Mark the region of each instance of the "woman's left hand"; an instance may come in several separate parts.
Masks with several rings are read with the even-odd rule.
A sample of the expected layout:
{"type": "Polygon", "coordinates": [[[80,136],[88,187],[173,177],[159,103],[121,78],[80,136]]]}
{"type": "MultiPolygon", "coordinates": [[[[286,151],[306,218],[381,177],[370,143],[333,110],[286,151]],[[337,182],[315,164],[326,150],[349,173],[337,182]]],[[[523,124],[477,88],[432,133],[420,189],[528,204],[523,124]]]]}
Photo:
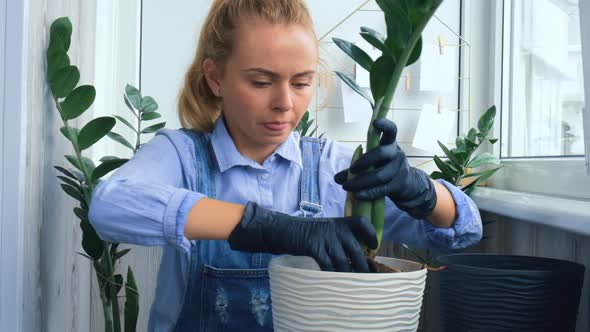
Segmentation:
{"type": "Polygon", "coordinates": [[[396,142],[397,130],[395,123],[387,119],[379,119],[374,121],[373,125],[382,135],[379,146],[362,155],[349,169],[354,176],[351,180],[347,180],[349,168],[336,174],[334,178],[337,183],[342,185],[344,190],[353,192],[356,199],[361,200],[373,200],[387,196],[401,209],[418,219],[425,218],[431,214],[436,205],[437,198],[434,184],[426,173],[409,165],[405,154],[396,142]]]}

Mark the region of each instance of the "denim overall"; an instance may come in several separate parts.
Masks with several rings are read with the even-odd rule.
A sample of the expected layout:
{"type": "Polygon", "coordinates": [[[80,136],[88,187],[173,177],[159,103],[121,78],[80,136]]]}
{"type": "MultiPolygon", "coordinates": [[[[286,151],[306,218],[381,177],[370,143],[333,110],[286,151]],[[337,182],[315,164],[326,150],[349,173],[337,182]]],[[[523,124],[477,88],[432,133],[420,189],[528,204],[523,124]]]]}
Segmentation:
{"type": "MultiPolygon", "coordinates": [[[[267,266],[274,255],[265,253],[250,253],[231,250],[227,241],[211,240],[192,240],[188,282],[180,315],[173,331],[181,332],[190,331],[237,331],[244,332],[255,331],[260,332],[273,331],[271,301],[267,266]]],[[[320,204],[318,174],[321,151],[325,141],[309,137],[301,137],[300,143],[302,154],[303,167],[300,184],[300,209],[305,217],[317,217],[323,212],[320,204]]],[[[197,165],[195,189],[211,198],[216,198],[214,179],[211,172],[212,153],[209,149],[209,135],[188,131],[195,144],[197,165]]]]}

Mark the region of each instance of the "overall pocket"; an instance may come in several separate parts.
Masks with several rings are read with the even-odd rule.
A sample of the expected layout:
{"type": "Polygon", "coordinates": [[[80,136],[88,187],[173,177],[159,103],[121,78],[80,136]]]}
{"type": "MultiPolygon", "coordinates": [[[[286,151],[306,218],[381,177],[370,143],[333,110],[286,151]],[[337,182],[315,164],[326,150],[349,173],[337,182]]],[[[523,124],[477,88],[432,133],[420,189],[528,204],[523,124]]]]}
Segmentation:
{"type": "Polygon", "coordinates": [[[239,331],[243,332],[256,331],[273,332],[272,317],[272,308],[268,275],[268,269],[220,269],[206,264],[203,269],[203,281],[202,306],[202,331],[239,331]]]}

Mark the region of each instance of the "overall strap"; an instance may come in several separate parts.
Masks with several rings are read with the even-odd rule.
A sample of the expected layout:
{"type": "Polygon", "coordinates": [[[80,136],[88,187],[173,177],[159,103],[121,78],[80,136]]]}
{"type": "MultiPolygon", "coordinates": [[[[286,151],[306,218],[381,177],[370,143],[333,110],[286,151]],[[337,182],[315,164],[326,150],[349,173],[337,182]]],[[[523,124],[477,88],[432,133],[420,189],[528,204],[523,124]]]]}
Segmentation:
{"type": "Polygon", "coordinates": [[[319,215],[324,210],[320,204],[319,179],[319,163],[323,147],[325,143],[325,139],[304,136],[300,138],[300,144],[302,156],[303,167],[300,184],[300,202],[299,207],[302,212],[304,217],[311,217],[319,215]]]}
{"type": "Polygon", "coordinates": [[[209,147],[209,135],[193,130],[186,130],[189,135],[192,139],[194,143],[195,159],[195,189],[196,191],[205,195],[210,198],[216,198],[216,193],[214,179],[211,171],[213,168],[213,157],[209,147]]]}
{"type": "MultiPolygon", "coordinates": [[[[197,241],[191,240],[188,282],[185,289],[183,303],[179,316],[173,330],[175,332],[193,331],[200,324],[192,319],[195,315],[199,315],[198,309],[200,304],[199,297],[201,293],[201,284],[196,282],[200,276],[200,273],[197,256],[197,241]]],[[[182,129],[190,138],[194,143],[195,161],[194,159],[195,175],[194,179],[195,183],[193,189],[212,198],[216,198],[216,192],[214,178],[212,174],[213,164],[213,155],[209,148],[209,142],[210,136],[204,133],[192,130],[182,129]]]]}

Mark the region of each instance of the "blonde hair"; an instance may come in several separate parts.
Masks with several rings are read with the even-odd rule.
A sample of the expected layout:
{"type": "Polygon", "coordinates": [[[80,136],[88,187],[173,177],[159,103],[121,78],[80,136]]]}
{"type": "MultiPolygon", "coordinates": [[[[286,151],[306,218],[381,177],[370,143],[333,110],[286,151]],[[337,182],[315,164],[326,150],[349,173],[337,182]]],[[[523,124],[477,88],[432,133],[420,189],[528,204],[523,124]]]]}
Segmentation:
{"type": "Polygon", "coordinates": [[[180,122],[183,128],[194,129],[205,132],[212,131],[214,123],[221,112],[222,100],[212,92],[203,74],[202,67],[203,62],[206,58],[210,58],[223,68],[224,63],[231,54],[232,48],[232,33],[237,26],[239,19],[244,17],[261,19],[266,22],[273,24],[299,24],[308,29],[315,36],[311,16],[303,0],[214,0],[201,31],[195,57],[185,76],[184,84],[180,92],[178,108],[180,122]]]}

